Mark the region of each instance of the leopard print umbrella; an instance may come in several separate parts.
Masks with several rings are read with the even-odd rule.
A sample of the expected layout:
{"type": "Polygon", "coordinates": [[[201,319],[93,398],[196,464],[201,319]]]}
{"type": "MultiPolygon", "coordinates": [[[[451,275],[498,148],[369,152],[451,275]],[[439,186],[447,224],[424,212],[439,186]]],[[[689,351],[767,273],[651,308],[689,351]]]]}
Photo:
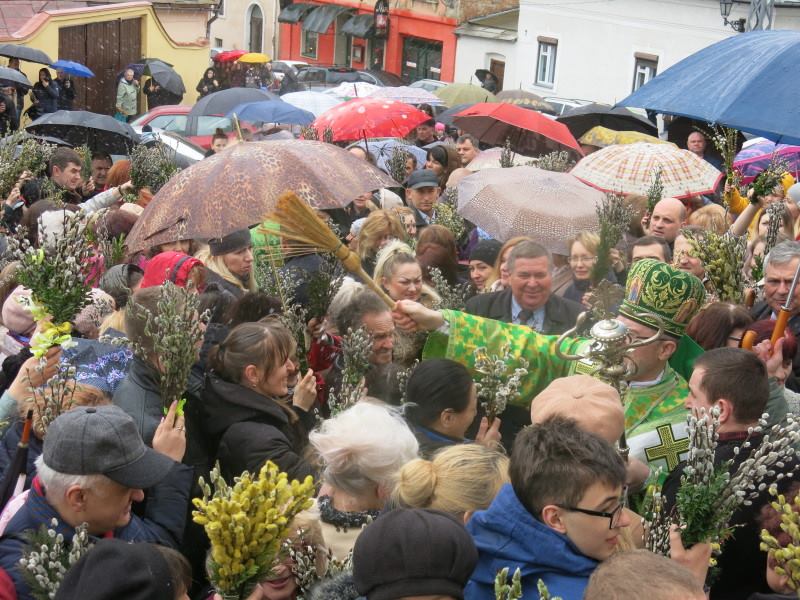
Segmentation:
{"type": "Polygon", "coordinates": [[[139,252],[158,245],[185,239],[206,239],[222,237],[236,230],[260,223],[273,208],[282,192],[293,191],[315,209],[330,209],[344,207],[361,194],[386,187],[398,187],[397,182],[383,172],[342,148],[320,141],[276,140],[272,141],[239,143],[180,172],[161,188],[136,222],[126,241],[129,252],[139,252]]]}

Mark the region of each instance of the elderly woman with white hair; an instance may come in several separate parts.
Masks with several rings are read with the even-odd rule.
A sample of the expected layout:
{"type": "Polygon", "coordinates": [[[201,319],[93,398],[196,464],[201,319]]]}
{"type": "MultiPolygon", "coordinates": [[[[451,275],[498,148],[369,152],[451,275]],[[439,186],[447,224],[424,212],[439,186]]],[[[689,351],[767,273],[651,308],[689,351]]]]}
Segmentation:
{"type": "Polygon", "coordinates": [[[377,517],[394,488],[394,480],[399,469],[419,454],[417,440],[397,411],[385,405],[368,401],[362,401],[334,417],[322,423],[319,428],[310,434],[309,441],[318,454],[322,469],[323,488],[317,501],[325,543],[337,560],[345,559],[353,547],[362,528],[377,517]]]}

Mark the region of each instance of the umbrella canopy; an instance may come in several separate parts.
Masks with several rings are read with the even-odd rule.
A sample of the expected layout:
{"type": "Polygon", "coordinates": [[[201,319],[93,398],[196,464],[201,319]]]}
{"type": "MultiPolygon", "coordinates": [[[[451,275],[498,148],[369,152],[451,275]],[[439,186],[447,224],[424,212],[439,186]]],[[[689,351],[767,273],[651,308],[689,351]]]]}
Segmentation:
{"type": "Polygon", "coordinates": [[[513,152],[534,156],[554,151],[568,150],[582,157],[582,152],[579,145],[566,126],[546,117],[538,112],[524,109],[514,105],[502,103],[479,103],[455,116],[454,121],[455,126],[476,136],[480,141],[497,146],[503,145],[509,138],[513,152]]]}
{"type": "Polygon", "coordinates": [[[256,123],[273,123],[307,125],[314,121],[315,116],[311,112],[303,110],[280,100],[245,103],[238,105],[225,115],[232,118],[234,114],[241,120],[256,123]]]}
{"type": "Polygon", "coordinates": [[[469,108],[475,105],[475,103],[467,103],[465,104],[458,104],[440,113],[435,118],[436,121],[452,128],[454,125],[453,121],[456,115],[469,108]]]}
{"type": "Polygon", "coordinates": [[[333,141],[350,141],[367,138],[404,137],[418,125],[430,118],[427,114],[409,105],[391,100],[367,98],[357,98],[336,106],[318,117],[312,125],[317,131],[323,131],[329,127],[333,130],[333,141]]]}
{"type": "Polygon", "coordinates": [[[601,126],[595,126],[581,136],[578,140],[580,144],[595,146],[601,148],[613,145],[622,145],[642,142],[646,143],[661,144],[670,144],[670,142],[636,131],[617,131],[601,126]]]}
{"type": "Polygon", "coordinates": [[[216,62],[234,62],[247,53],[246,51],[242,50],[229,50],[218,53],[213,60],[216,62]]]}
{"type": "Polygon", "coordinates": [[[70,75],[78,77],[94,77],[95,75],[89,68],[82,64],[77,62],[66,60],[58,60],[49,66],[57,71],[61,71],[70,75]]]}
{"type": "Polygon", "coordinates": [[[422,88],[414,88],[407,86],[401,86],[397,87],[383,87],[379,88],[368,97],[390,99],[414,105],[423,104],[428,104],[432,106],[438,105],[442,105],[444,102],[432,93],[422,88]]]}
{"type": "Polygon", "coordinates": [[[593,231],[598,229],[596,206],[603,198],[602,193],[582,183],[570,174],[548,171],[526,166],[503,169],[486,169],[462,179],[458,185],[458,213],[503,243],[514,236],[531,236],[555,254],[568,255],[567,241],[581,231],[593,231]]]}
{"type": "Polygon", "coordinates": [[[417,170],[424,169],[427,157],[427,153],[425,149],[409,144],[394,138],[363,141],[356,142],[354,145],[369,151],[376,159],[377,166],[384,171],[389,172],[387,164],[387,160],[391,158],[396,148],[400,149],[407,154],[414,156],[417,162],[417,170]]]}
{"type": "Polygon", "coordinates": [[[586,183],[602,191],[626,194],[638,194],[645,195],[651,184],[655,172],[660,168],[664,197],[686,198],[691,196],[712,193],[721,173],[707,162],[687,150],[679,149],[671,145],[663,144],[635,143],[637,144],[610,146],[586,156],[572,169],[571,174],[586,183]]]}
{"type": "Polygon", "coordinates": [[[343,99],[362,98],[368,97],[380,88],[376,85],[365,82],[343,82],[337,86],[329,89],[323,92],[332,96],[343,99]]]}
{"type": "MultiPolygon", "coordinates": [[[[497,147],[481,151],[471,162],[466,165],[466,168],[471,171],[479,171],[488,168],[501,168],[500,158],[504,149],[497,147]]],[[[519,154],[514,154],[512,161],[515,166],[525,166],[537,159],[519,154]]]]}
{"type": "Polygon", "coordinates": [[[270,57],[265,54],[257,52],[249,52],[242,55],[236,59],[238,62],[254,64],[264,64],[270,61],[270,57]]]}
{"type": "Polygon", "coordinates": [[[520,90],[509,90],[500,92],[495,96],[499,102],[512,104],[552,114],[556,114],[555,108],[541,97],[528,91],[520,90]]]}
{"type": "Polygon", "coordinates": [[[310,91],[299,91],[285,94],[279,97],[281,100],[298,108],[312,113],[317,117],[328,110],[340,104],[340,100],[332,96],[320,92],[310,91]]]}
{"type": "Polygon", "coordinates": [[[209,94],[198,101],[192,108],[188,114],[190,116],[202,116],[225,115],[239,104],[271,100],[279,100],[278,96],[262,90],[253,88],[238,88],[238,87],[219,91],[209,94]]]}
{"type": "Polygon", "coordinates": [[[355,196],[384,187],[398,186],[388,175],[343,149],[325,142],[294,140],[272,141],[239,143],[176,174],[155,196],[135,224],[126,241],[130,251],[144,250],[153,246],[183,239],[206,239],[224,236],[236,230],[262,222],[266,214],[274,209],[280,195],[290,189],[316,209],[344,208],[355,196]]]}
{"type": "Polygon", "coordinates": [[[764,138],[756,138],[745,143],[743,149],[736,155],[733,166],[743,175],[743,183],[748,184],[754,180],[756,176],[765,170],[772,160],[773,156],[780,156],[788,165],[788,170],[797,178],[797,174],[800,170],[800,146],[781,144],[777,144],[764,138]]]}
{"type": "Polygon", "coordinates": [[[40,50],[21,45],[6,43],[0,45],[0,56],[11,57],[30,62],[39,63],[45,65],[50,65],[53,61],[46,53],[40,50]]]}
{"type": "Polygon", "coordinates": [[[654,136],[658,134],[657,126],[644,117],[639,115],[624,107],[614,107],[604,104],[592,103],[570,109],[556,120],[565,124],[577,139],[595,126],[602,126],[612,130],[621,131],[635,131],[654,136]]]}
{"type": "Polygon", "coordinates": [[[446,106],[452,107],[458,104],[470,104],[492,102],[497,102],[495,95],[485,89],[475,85],[463,83],[454,83],[437,89],[434,94],[442,100],[446,106]]]}
{"type": "Polygon", "coordinates": [[[33,85],[24,74],[17,70],[5,67],[0,67],[0,81],[3,81],[21,85],[27,87],[33,87],[33,85]]]}
{"type": "Polygon", "coordinates": [[[112,154],[128,154],[130,150],[138,141],[138,136],[129,124],[121,122],[110,116],[86,111],[76,111],[60,110],[53,113],[48,113],[32,122],[25,129],[31,134],[53,136],[62,139],[72,146],[86,145],[93,151],[102,151],[112,154]]]}
{"type": "Polygon", "coordinates": [[[146,63],[144,72],[152,77],[156,83],[168,91],[178,96],[183,96],[186,91],[184,83],[180,75],[168,64],[158,60],[151,60],[146,63]]]}
{"type": "Polygon", "coordinates": [[[800,59],[800,32],[784,30],[759,30],[732,36],[696,52],[663,72],[622,101],[617,105],[646,108],[662,113],[696,118],[709,123],[716,123],[748,132],[782,143],[800,143],[800,105],[797,101],[796,78],[790,75],[796,72],[800,59]]]}

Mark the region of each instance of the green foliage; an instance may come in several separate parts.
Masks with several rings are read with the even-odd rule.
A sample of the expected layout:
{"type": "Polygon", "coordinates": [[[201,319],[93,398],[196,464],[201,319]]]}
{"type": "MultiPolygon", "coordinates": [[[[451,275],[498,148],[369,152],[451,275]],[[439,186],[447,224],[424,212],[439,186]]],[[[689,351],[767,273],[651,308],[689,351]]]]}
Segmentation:
{"type": "Polygon", "coordinates": [[[744,282],[743,268],[746,250],[746,238],[740,238],[727,234],[721,235],[709,230],[698,234],[688,230],[682,230],[682,234],[689,241],[692,248],[692,254],[702,261],[708,282],[719,301],[737,304],[743,304],[744,298],[744,282]]]}
{"type": "Polygon", "coordinates": [[[508,583],[508,567],[505,567],[497,573],[494,584],[495,596],[496,600],[519,600],[523,596],[521,584],[521,572],[518,567],[513,574],[511,584],[508,583]]]}
{"type": "Polygon", "coordinates": [[[31,138],[23,131],[19,131],[5,137],[0,144],[0,198],[5,199],[24,172],[30,173],[32,177],[40,177],[45,175],[48,163],[57,146],[51,144],[41,143],[31,138]]]}
{"type": "Polygon", "coordinates": [[[395,146],[392,150],[390,157],[386,161],[386,166],[391,177],[398,182],[403,182],[406,178],[406,162],[412,156],[399,146],[395,146]]]}
{"type": "Polygon", "coordinates": [[[599,233],[600,241],[597,251],[597,259],[591,271],[590,277],[592,284],[596,285],[607,277],[611,264],[610,252],[621,240],[633,217],[633,208],[625,202],[623,198],[614,194],[606,194],[603,200],[596,208],[600,229],[599,233]]]}
{"type": "Polygon", "coordinates": [[[449,230],[453,235],[457,243],[465,233],[467,228],[464,218],[459,215],[457,211],[457,188],[446,188],[446,189],[441,199],[435,206],[434,214],[431,223],[443,226],[449,230]]]}
{"type": "Polygon", "coordinates": [[[308,299],[306,310],[308,318],[321,318],[326,315],[331,302],[340,289],[345,274],[344,268],[339,260],[331,254],[322,254],[322,263],[318,269],[309,275],[306,288],[308,299]]]}
{"type": "Polygon", "coordinates": [[[555,151],[542,156],[532,163],[533,165],[541,169],[556,172],[569,172],[575,164],[575,162],[567,151],[555,151]]]}
{"type": "Polygon", "coordinates": [[[430,269],[430,277],[434,288],[440,299],[434,308],[438,309],[446,309],[464,311],[470,288],[469,284],[463,283],[449,284],[439,268],[434,267],[430,269]]]}
{"type": "Polygon", "coordinates": [[[81,157],[81,178],[87,182],[92,175],[92,153],[88,145],[83,145],[75,148],[75,150],[81,157]]]}
{"type": "Polygon", "coordinates": [[[137,193],[146,188],[154,195],[180,170],[175,163],[175,152],[165,145],[160,143],[150,147],[139,145],[135,147],[131,154],[131,166],[130,173],[131,181],[137,193]]]}
{"type": "Polygon", "coordinates": [[[509,344],[502,346],[498,355],[489,355],[486,347],[476,347],[474,371],[479,375],[475,381],[479,400],[484,408],[490,422],[504,411],[509,401],[513,400],[518,394],[522,379],[528,375],[529,362],[521,357],[516,357],[511,354],[509,344]]]}
{"type": "Polygon", "coordinates": [[[776,187],[781,185],[784,174],[790,170],[787,161],[774,153],[766,169],[757,176],[752,184],[753,194],[751,200],[754,203],[768,195],[773,194],[776,187]]]}
{"type": "Polygon", "coordinates": [[[663,192],[664,188],[662,180],[662,175],[663,171],[661,167],[659,167],[653,171],[652,183],[648,188],[646,193],[647,197],[647,213],[652,214],[655,206],[663,197],[663,192]]]}
{"type": "Polygon", "coordinates": [[[514,152],[512,151],[510,138],[506,138],[499,160],[501,168],[510,168],[514,166],[514,152]]]}
{"type": "Polygon", "coordinates": [[[364,393],[364,379],[370,366],[370,357],[372,352],[373,342],[372,337],[363,326],[355,330],[349,329],[342,339],[341,354],[343,360],[342,379],[341,388],[337,394],[330,394],[329,404],[332,417],[345,410],[360,400],[364,393]]]}

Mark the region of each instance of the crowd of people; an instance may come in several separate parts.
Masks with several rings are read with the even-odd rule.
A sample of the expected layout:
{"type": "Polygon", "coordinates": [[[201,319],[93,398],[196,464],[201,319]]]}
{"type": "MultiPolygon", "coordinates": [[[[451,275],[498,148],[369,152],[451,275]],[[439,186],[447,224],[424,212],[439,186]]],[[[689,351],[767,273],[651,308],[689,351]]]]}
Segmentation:
{"type": "MultiPolygon", "coordinates": [[[[707,540],[684,546],[677,524],[669,532],[670,558],[647,551],[639,501],[657,483],[670,506],[675,505],[689,449],[687,417],[705,410],[718,413],[716,465],[733,471],[757,444],[759,421],[782,424],[800,412],[800,289],[791,287],[800,266],[798,227],[800,187],[789,174],[763,198],[732,193],[727,212],[717,198],[661,199],[649,211],[645,197],[625,197],[633,215],[622,242],[601,258],[602,241],[596,231],[581,231],[568,241],[563,255],[553,253],[532,233],[499,241],[469,222],[456,236],[439,218],[444,202],[482,152],[481,141],[463,131],[445,144],[432,112],[407,141],[425,149],[425,165],[409,154],[402,187],[355,195],[347,207],[318,212],[358,257],[371,283],[387,294],[392,307],[364,281],[345,276],[321,315],[310,315],[300,340],[283,317],[314,302],[310,282],[329,260],[316,250],[265,235],[261,224],[214,239],[177,239],[109,262],[98,243],[85,275],[92,287],[90,303],[71,320],[76,345],[34,356],[31,340],[40,327],[8,238],[1,276],[0,480],[17,475],[16,451],[25,438],[28,410],[34,410],[21,493],[8,501],[0,515],[0,598],[37,598],[27,566],[33,533],[48,528],[67,542],[87,534],[96,544],[66,572],[52,598],[214,598],[209,538],[192,517],[192,501],[216,464],[227,482],[270,461],[292,479],[314,478],[314,506],[296,516],[291,531],[309,531],[320,558],[314,588],[303,590],[294,554],[284,552],[241,599],[473,600],[495,597],[498,571],[519,572],[522,599],[539,599],[539,582],[561,599],[666,599],[760,600],[796,597],[795,581],[759,548],[761,529],[786,537],[766,487],[773,483],[791,499],[800,489],[791,479],[798,462],[783,461],[752,503],[736,511],[721,549],[707,540]],[[585,351],[589,343],[575,325],[595,301],[592,267],[607,258],[606,280],[625,289],[615,317],[639,346],[629,354],[634,365],[622,392],[594,376],[593,365],[567,357],[585,351]],[[167,369],[148,315],[165,315],[160,291],[167,282],[197,294],[204,333],[184,392],[185,408],[165,405],[159,384],[167,369]],[[719,301],[693,242],[708,232],[748,238],[747,273],[761,263],[760,299],[751,307],[719,301]],[[483,353],[526,366],[517,391],[497,416],[484,406],[477,361],[483,353]],[[367,336],[360,397],[341,406],[351,364],[347,337],[357,330],[367,336]],[[69,366],[76,388],[54,419],[45,409],[63,365],[69,366]],[[766,255],[767,206],[786,204],[778,242],[766,255]],[[264,284],[261,274],[277,270],[273,284],[294,280],[288,299],[264,284]],[[790,312],[786,332],[774,345],[770,340],[780,311],[790,312]],[[326,564],[350,560],[350,568],[328,577],[326,564]],[[446,305],[454,289],[464,290],[463,306],[446,305]],[[741,343],[749,330],[756,334],[753,351],[741,343]]],[[[79,153],[64,146],[53,151],[44,179],[24,172],[4,203],[2,223],[7,237],[23,235],[37,249],[55,243],[68,218],[85,219],[93,240],[127,236],[153,195],[138,189],[135,203],[121,200],[133,192],[130,161],[95,152],[88,177],[79,153]],[[56,203],[44,192],[57,188],[63,200],[56,203]]],[[[196,86],[201,97],[230,85],[262,87],[271,74],[241,65],[223,73],[209,67],[196,86]]],[[[43,69],[33,91],[38,109],[46,113],[73,101],[72,85],[43,69]]],[[[139,83],[129,68],[120,81],[115,105],[120,119],[135,115],[139,83]]],[[[686,142],[703,159],[706,139],[695,131],[686,142]]],[[[358,159],[376,165],[368,145],[347,148],[358,159]]],[[[5,122],[16,99],[0,96],[0,127],[5,122]]],[[[224,132],[210,154],[226,153],[224,132]]]]}

